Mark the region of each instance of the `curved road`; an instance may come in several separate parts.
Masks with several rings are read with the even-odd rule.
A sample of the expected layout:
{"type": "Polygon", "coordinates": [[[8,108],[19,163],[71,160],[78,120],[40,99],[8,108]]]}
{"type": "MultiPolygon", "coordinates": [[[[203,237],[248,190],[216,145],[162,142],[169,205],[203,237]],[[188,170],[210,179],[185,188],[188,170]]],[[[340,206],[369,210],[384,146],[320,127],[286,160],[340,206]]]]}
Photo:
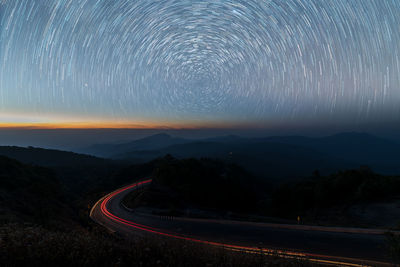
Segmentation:
{"type": "Polygon", "coordinates": [[[96,222],[112,231],[117,232],[126,236],[149,233],[167,237],[222,247],[230,250],[278,255],[287,258],[305,258],[313,262],[325,264],[347,266],[390,266],[385,255],[383,230],[319,227],[291,225],[282,225],[261,223],[222,221],[216,220],[179,218],[172,220],[162,219],[158,216],[136,213],[125,208],[121,204],[122,199],[132,191],[151,183],[151,178],[119,189],[101,198],[93,207],[89,216],[96,222]]]}

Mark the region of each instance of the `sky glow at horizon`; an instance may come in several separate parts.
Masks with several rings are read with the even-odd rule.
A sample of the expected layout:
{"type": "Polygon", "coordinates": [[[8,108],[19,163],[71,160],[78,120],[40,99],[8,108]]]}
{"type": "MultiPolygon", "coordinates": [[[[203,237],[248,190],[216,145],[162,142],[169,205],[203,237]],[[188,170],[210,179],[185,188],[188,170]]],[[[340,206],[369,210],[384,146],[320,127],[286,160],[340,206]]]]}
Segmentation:
{"type": "Polygon", "coordinates": [[[278,125],[317,124],[354,125],[381,122],[391,124],[400,122],[400,15],[400,0],[308,0],[220,1],[168,0],[164,1],[50,0],[0,0],[0,127],[101,127],[153,128],[158,127],[271,127],[278,125]]]}

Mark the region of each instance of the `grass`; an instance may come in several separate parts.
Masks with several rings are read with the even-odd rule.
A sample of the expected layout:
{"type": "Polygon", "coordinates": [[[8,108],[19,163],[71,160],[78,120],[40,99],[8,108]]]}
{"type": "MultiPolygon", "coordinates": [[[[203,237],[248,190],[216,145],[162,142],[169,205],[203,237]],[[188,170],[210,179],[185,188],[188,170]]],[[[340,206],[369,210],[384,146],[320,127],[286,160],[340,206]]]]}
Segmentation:
{"type": "Polygon", "coordinates": [[[385,238],[388,255],[391,259],[394,264],[399,264],[400,262],[400,235],[397,235],[391,232],[387,232],[389,233],[386,233],[385,238]]]}
{"type": "Polygon", "coordinates": [[[178,241],[155,238],[140,238],[128,241],[111,234],[96,226],[90,230],[84,229],[77,229],[69,232],[53,231],[37,226],[22,225],[13,224],[0,226],[0,261],[2,266],[84,266],[172,266],[176,267],[185,266],[244,266],[313,266],[306,261],[282,259],[277,257],[226,251],[222,248],[215,248],[183,241],[178,241]]]}

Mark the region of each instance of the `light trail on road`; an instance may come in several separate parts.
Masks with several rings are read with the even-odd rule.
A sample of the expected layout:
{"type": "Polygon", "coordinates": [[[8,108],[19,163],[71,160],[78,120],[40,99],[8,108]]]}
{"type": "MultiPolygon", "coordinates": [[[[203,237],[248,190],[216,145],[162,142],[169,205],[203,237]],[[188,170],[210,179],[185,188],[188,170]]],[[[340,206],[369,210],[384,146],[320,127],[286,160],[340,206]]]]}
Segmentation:
{"type": "MultiPolygon", "coordinates": [[[[147,179],[119,189],[101,198],[93,207],[89,216],[93,218],[93,211],[99,206],[102,215],[119,224],[130,227],[134,229],[161,236],[171,238],[193,242],[226,249],[232,251],[256,254],[261,254],[271,256],[276,256],[281,258],[302,260],[306,260],[314,263],[339,266],[348,266],[355,267],[380,265],[381,266],[389,266],[389,263],[367,261],[360,263],[355,262],[362,262],[358,259],[356,259],[341,257],[334,257],[326,255],[307,253],[303,253],[291,251],[274,249],[263,248],[243,246],[218,242],[209,241],[175,233],[141,224],[128,220],[122,218],[117,216],[108,210],[107,205],[111,199],[128,190],[134,190],[142,186],[149,185],[152,181],[152,179],[147,179]],[[366,264],[366,262],[370,262],[373,264],[366,264]]],[[[104,223],[103,225],[108,228],[104,223]]]]}

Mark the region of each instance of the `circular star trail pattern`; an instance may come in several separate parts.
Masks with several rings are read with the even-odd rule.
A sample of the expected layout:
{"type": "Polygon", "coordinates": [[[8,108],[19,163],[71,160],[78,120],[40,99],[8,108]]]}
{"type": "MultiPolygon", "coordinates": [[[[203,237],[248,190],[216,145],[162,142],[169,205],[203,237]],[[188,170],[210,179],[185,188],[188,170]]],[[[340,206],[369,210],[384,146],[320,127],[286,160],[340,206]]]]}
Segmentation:
{"type": "Polygon", "coordinates": [[[295,122],[335,120],[354,122],[385,119],[398,120],[400,115],[400,0],[294,0],[237,1],[141,0],[0,0],[0,112],[33,112],[47,114],[53,113],[80,116],[106,117],[119,119],[180,120],[228,122],[239,123],[250,120],[264,125],[272,121],[295,122]]]}

